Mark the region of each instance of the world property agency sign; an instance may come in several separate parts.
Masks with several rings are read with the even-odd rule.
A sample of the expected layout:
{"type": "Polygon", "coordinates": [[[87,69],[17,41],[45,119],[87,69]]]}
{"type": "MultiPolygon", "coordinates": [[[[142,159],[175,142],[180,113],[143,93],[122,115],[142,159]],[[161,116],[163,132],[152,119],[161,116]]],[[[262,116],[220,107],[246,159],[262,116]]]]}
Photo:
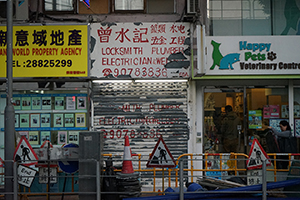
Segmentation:
{"type": "Polygon", "coordinates": [[[205,74],[208,75],[279,75],[300,74],[300,58],[299,56],[300,36],[239,36],[241,37],[233,36],[227,36],[225,37],[206,37],[207,57],[206,56],[207,62],[205,69],[205,74]]]}
{"type": "Polygon", "coordinates": [[[189,35],[190,23],[112,23],[110,24],[92,24],[90,33],[91,35],[91,76],[97,77],[116,78],[188,78],[190,75],[190,62],[189,35]]]}
{"type": "MultiPolygon", "coordinates": [[[[13,39],[13,76],[16,77],[88,77],[88,25],[66,25],[28,26],[14,26],[12,35],[13,39]]],[[[6,77],[7,35],[6,26],[0,26],[0,78],[6,77]]]]}

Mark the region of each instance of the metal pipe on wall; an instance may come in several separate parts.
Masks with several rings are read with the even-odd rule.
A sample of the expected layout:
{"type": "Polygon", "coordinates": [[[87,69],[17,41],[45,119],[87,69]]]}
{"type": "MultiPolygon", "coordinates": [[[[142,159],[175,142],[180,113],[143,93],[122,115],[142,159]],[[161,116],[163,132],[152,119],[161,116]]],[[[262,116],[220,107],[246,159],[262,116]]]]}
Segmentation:
{"type": "Polygon", "coordinates": [[[246,88],[247,90],[246,86],[244,86],[243,91],[244,102],[243,111],[243,124],[244,128],[243,126],[244,132],[244,152],[245,154],[249,153],[247,151],[247,103],[248,105],[247,98],[247,92],[246,88]]]}
{"type": "Polygon", "coordinates": [[[13,162],[12,162],[14,154],[15,146],[15,123],[14,108],[12,104],[13,82],[13,70],[12,72],[13,52],[13,37],[12,39],[13,31],[13,4],[12,0],[7,0],[7,58],[7,63],[6,61],[7,69],[6,90],[7,94],[6,98],[5,117],[5,123],[4,127],[5,137],[5,160],[7,161],[5,164],[5,199],[13,199],[14,184],[13,180],[13,162]]]}

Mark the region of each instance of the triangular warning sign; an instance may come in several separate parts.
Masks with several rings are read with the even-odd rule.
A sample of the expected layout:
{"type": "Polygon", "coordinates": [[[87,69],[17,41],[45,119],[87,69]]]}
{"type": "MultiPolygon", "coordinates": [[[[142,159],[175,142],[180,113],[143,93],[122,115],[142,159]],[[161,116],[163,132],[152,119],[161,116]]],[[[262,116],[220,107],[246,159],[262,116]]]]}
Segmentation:
{"type": "Polygon", "coordinates": [[[37,163],[38,158],[35,152],[29,143],[25,136],[22,136],[19,143],[18,144],[16,149],[14,153],[14,160],[21,163],[22,164],[26,166],[28,166],[33,165],[37,163]]]}
{"type": "Polygon", "coordinates": [[[153,150],[149,159],[146,165],[148,167],[155,167],[166,168],[164,167],[172,168],[176,166],[174,159],[166,145],[162,137],[160,137],[156,145],[153,150]]]}
{"type": "Polygon", "coordinates": [[[251,147],[249,157],[247,161],[246,162],[247,168],[248,170],[257,169],[262,167],[262,161],[265,160],[266,162],[266,166],[270,166],[271,164],[270,158],[269,157],[264,150],[260,144],[257,139],[254,139],[251,147]]]}

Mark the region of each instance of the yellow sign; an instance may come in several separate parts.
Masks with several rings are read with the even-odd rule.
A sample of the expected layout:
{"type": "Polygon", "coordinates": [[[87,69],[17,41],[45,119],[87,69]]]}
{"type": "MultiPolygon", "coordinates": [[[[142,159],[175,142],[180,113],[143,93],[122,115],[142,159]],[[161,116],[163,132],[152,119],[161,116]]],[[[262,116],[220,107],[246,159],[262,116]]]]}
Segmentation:
{"type": "MultiPolygon", "coordinates": [[[[13,26],[13,77],[88,77],[88,25],[58,25],[54,26],[13,26]]],[[[0,78],[6,77],[7,42],[6,26],[0,26],[0,78]]]]}
{"type": "Polygon", "coordinates": [[[231,159],[235,159],[235,158],[234,154],[231,154],[229,160],[228,159],[227,164],[229,168],[230,169],[235,168],[236,161],[231,159]]]}

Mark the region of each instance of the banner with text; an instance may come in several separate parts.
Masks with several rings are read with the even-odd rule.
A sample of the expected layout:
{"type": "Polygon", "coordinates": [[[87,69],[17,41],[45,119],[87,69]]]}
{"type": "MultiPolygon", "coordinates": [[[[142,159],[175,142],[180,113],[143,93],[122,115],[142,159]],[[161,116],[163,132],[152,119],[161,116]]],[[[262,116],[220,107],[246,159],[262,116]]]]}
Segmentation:
{"type": "Polygon", "coordinates": [[[91,27],[91,76],[113,78],[189,78],[190,74],[190,40],[189,35],[190,23],[119,23],[117,24],[113,23],[111,24],[92,24],[91,27]]]}
{"type": "MultiPolygon", "coordinates": [[[[14,26],[12,35],[13,41],[13,77],[88,77],[88,25],[72,25],[54,26],[50,26],[14,26]]],[[[0,78],[6,77],[7,42],[7,35],[6,26],[0,26],[0,64],[1,62],[0,78]]]]}
{"type": "Polygon", "coordinates": [[[207,63],[205,67],[205,74],[208,75],[279,75],[300,74],[300,58],[298,55],[298,49],[300,44],[299,40],[300,36],[221,36],[212,36],[206,37],[207,55],[207,63]]]}

